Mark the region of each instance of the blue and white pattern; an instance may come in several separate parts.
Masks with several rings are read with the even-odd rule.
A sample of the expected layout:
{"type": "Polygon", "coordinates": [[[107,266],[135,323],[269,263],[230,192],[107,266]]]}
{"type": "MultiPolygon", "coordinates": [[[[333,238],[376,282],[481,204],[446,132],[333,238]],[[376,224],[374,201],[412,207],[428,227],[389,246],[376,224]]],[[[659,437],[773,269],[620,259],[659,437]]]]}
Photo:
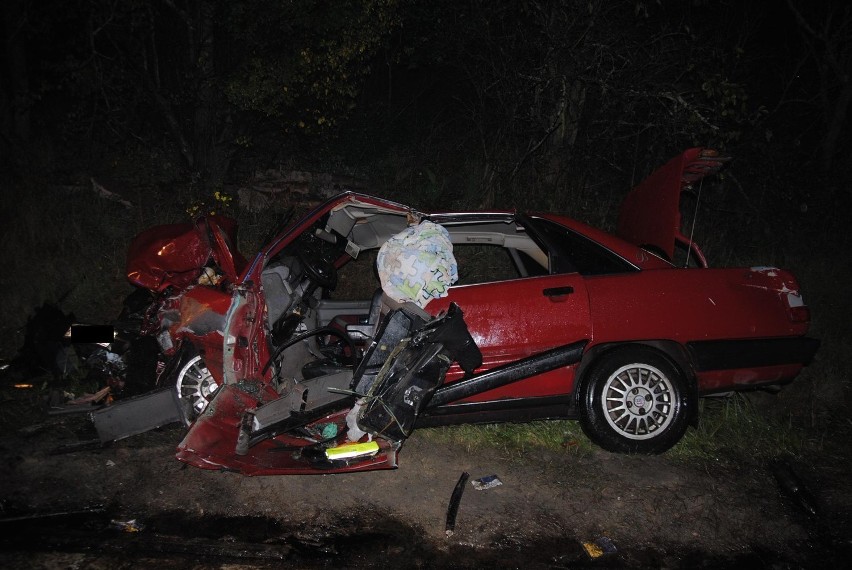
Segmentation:
{"type": "Polygon", "coordinates": [[[458,270],[449,233],[441,226],[428,221],[410,226],[390,239],[380,247],[377,259],[377,267],[383,291],[394,300],[402,302],[413,302],[422,308],[426,306],[430,300],[446,296],[450,286],[458,280],[458,270]]]}

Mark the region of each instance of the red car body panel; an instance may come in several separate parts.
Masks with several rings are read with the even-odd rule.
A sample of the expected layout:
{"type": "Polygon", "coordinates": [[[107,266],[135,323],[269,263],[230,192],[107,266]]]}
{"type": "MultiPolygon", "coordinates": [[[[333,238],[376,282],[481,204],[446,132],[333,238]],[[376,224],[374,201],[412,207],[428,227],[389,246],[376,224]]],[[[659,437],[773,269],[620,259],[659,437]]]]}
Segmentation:
{"type": "MultiPolygon", "coordinates": [[[[582,339],[592,339],[592,324],[584,280],[577,274],[563,274],[473,285],[451,287],[447,297],[434,300],[427,305],[427,311],[435,316],[446,310],[451,302],[458,304],[466,314],[466,321],[473,337],[483,354],[483,369],[488,369],[582,339]],[[547,296],[546,291],[561,288],[571,288],[571,294],[547,296]]],[[[573,369],[566,368],[533,377],[470,397],[465,402],[477,402],[517,397],[521,393],[526,397],[553,396],[568,393],[573,385],[573,369]]],[[[456,366],[448,375],[448,381],[461,379],[462,373],[456,366]]]]}
{"type": "Polygon", "coordinates": [[[691,249],[698,258],[702,266],[706,267],[707,263],[702,252],[681,232],[680,193],[708,175],[715,174],[731,158],[711,149],[694,148],[686,151],[659,168],[629,193],[621,207],[618,220],[617,234],[629,242],[641,246],[652,246],[667,255],[669,259],[673,259],[676,242],[691,249]]]}
{"type": "MultiPolygon", "coordinates": [[[[204,414],[200,416],[179,446],[176,456],[179,460],[204,469],[236,471],[244,475],[315,474],[319,471],[301,459],[295,451],[306,444],[303,438],[282,436],[258,443],[247,455],[235,455],[234,449],[243,412],[278,397],[267,383],[242,383],[235,385],[224,385],[216,399],[217,408],[215,414],[204,414]]],[[[322,470],[324,474],[397,468],[398,447],[385,440],[377,439],[381,448],[377,454],[344,467],[328,467],[322,470]]],[[[340,412],[323,419],[328,423],[344,423],[346,412],[340,412]]]]}
{"type": "Polygon", "coordinates": [[[236,282],[239,272],[245,268],[246,261],[232,244],[236,243],[237,235],[236,220],[220,216],[210,216],[191,223],[184,223],[156,226],[142,232],[132,241],[128,251],[126,269],[127,278],[134,285],[156,292],[162,292],[169,287],[183,289],[197,281],[200,269],[212,258],[225,273],[225,277],[232,283],[236,282]]]}
{"type": "MultiPolygon", "coordinates": [[[[794,276],[778,268],[678,268],[640,246],[653,246],[671,258],[677,243],[687,246],[705,263],[699,248],[680,233],[679,197],[684,188],[719,169],[728,158],[705,149],[690,149],[661,168],[629,194],[619,216],[619,237],[562,216],[542,213],[525,217],[512,212],[415,214],[462,231],[465,223],[502,223],[507,228],[521,228],[527,244],[533,238],[549,257],[550,273],[514,279],[452,286],[447,296],[428,303],[425,311],[437,317],[454,304],[461,308],[468,330],[482,354],[481,373],[572,343],[587,342],[581,361],[475,393],[430,412],[422,421],[460,414],[480,420],[479,410],[543,403],[559,405],[561,410],[546,416],[571,417],[582,375],[614,347],[637,344],[655,348],[676,363],[697,394],[791,381],[816,350],[816,342],[806,338],[809,316],[794,276]],[[552,240],[540,232],[546,223],[554,231],[583,237],[604,255],[616,260],[614,272],[553,271],[556,255],[552,240]]],[[[245,411],[276,400],[270,359],[275,356],[263,283],[264,270],[293,247],[303,234],[338,232],[349,243],[358,236],[360,248],[377,248],[385,238],[367,231],[370,216],[398,219],[404,228],[409,207],[370,196],[346,193],[321,205],[274,240],[237,276],[244,263],[231,252],[236,229],[214,221],[209,231],[199,232],[196,226],[167,227],[162,235],[144,233],[130,250],[138,256],[130,280],[154,290],[182,285],[179,316],[168,328],[173,336],[189,339],[203,352],[206,364],[222,387],[211,405],[215,412],[202,414],[179,447],[178,458],[201,468],[232,469],[248,474],[314,473],[318,471],[296,453],[273,451],[305,446],[303,437],[283,434],[254,445],[244,456],[233,453],[245,411]],[[231,287],[190,287],[193,263],[196,271],[213,254],[231,287]],[[185,246],[184,257],[170,254],[185,246]],[[328,220],[339,213],[334,228],[328,220]]],[[[395,467],[399,445],[382,439],[379,454],[348,465],[322,468],[322,473],[395,467]]],[[[454,364],[446,375],[446,385],[461,381],[465,374],[454,364]]],[[[333,412],[321,421],[340,424],[345,412],[333,412]]],[[[334,264],[339,267],[349,260],[341,248],[334,264]]],[[[376,230],[389,231],[388,221],[378,220],[376,230]]]]}
{"type": "Polygon", "coordinates": [[[743,280],[751,279],[751,275],[761,273],[738,269],[678,269],[678,280],[671,279],[670,271],[646,271],[625,275],[587,278],[587,282],[595,324],[594,343],[617,342],[633,339],[671,339],[683,344],[690,341],[739,338],[772,337],[804,334],[807,324],[791,322],[787,315],[785,294],[780,287],[775,295],[761,294],[741,284],[743,280]],[[631,291],[631,296],[625,297],[624,290],[631,291]]]}

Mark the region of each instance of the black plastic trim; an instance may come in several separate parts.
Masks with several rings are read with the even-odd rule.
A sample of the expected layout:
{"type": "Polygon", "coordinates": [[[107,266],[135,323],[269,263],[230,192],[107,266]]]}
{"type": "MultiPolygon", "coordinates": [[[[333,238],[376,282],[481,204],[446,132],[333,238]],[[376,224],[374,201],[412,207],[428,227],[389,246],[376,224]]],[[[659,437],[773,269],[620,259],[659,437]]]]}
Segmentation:
{"type": "Polygon", "coordinates": [[[453,404],[431,408],[417,419],[416,428],[471,423],[524,422],[539,419],[577,419],[572,395],[506,399],[481,402],[453,404]]]}
{"type": "Polygon", "coordinates": [[[807,337],[754,339],[690,342],[686,345],[697,371],[723,370],[792,364],[809,365],[820,344],[820,340],[807,337]]]}

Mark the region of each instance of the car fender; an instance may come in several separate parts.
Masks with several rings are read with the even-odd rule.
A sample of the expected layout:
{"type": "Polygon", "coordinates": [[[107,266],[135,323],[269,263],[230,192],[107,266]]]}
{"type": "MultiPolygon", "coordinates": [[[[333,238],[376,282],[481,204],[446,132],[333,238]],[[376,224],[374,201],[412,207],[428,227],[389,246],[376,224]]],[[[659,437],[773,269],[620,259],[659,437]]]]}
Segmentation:
{"type": "MultiPolygon", "coordinates": [[[[646,339],[626,342],[606,343],[592,346],[587,350],[577,367],[574,385],[573,401],[577,410],[580,403],[579,399],[582,392],[581,388],[586,379],[588,371],[608,353],[615,349],[632,345],[640,345],[647,346],[656,350],[669,359],[674,366],[682,373],[692,397],[696,400],[699,396],[698,385],[698,379],[689,353],[684,346],[675,341],[666,339],[646,339]]],[[[689,410],[691,425],[697,424],[698,415],[697,409],[689,410]]]]}

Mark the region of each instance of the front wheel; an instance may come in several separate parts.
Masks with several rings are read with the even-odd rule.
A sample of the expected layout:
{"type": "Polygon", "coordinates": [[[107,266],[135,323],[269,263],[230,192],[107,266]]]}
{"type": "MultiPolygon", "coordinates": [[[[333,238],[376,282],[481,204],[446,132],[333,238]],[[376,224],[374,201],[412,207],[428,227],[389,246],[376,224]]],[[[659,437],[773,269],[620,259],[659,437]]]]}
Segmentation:
{"type": "Polygon", "coordinates": [[[613,452],[654,454],[666,451],[679,441],[688,427],[690,413],[695,406],[695,396],[691,394],[683,374],[664,355],[648,347],[634,346],[616,349],[602,356],[589,372],[581,386],[579,396],[580,421],[584,431],[590,439],[605,449],[613,452]]]}
{"type": "Polygon", "coordinates": [[[195,354],[186,354],[181,360],[176,376],[175,385],[183,412],[185,421],[188,425],[197,418],[205,409],[215,394],[219,387],[203,360],[202,356],[195,354]]]}

